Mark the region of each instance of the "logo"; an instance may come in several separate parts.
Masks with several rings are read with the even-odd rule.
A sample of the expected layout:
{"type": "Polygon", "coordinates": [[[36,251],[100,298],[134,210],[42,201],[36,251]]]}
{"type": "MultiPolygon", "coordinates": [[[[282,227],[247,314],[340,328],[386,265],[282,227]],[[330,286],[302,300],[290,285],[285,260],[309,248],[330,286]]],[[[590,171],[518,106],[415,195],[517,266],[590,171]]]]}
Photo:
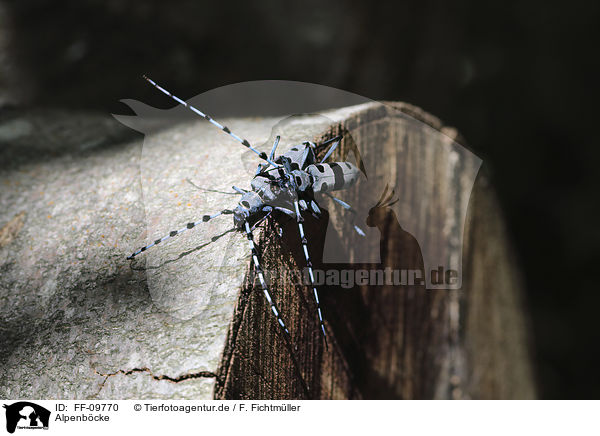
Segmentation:
{"type": "MultiPolygon", "coordinates": [[[[256,183],[260,162],[255,153],[231,137],[232,131],[211,124],[188,109],[190,104],[218,120],[231,116],[254,121],[233,126],[236,135],[254,134],[250,142],[266,155],[274,150],[274,156],[285,154],[298,160],[294,165],[306,165],[305,141],[341,134],[343,141],[327,167],[314,165],[327,185],[320,184],[312,203],[309,192],[299,205],[304,211],[308,231],[314,218],[312,237],[300,238],[294,206],[270,202],[278,211],[278,230],[286,245],[300,253],[297,264],[304,265],[301,242],[303,238],[312,259],[326,266],[321,277],[329,287],[345,282],[349,288],[355,285],[419,286],[425,289],[462,289],[463,247],[469,201],[482,160],[453,139],[457,136],[433,118],[410,106],[380,103],[340,90],[306,83],[283,81],[255,81],[226,86],[194,97],[188,104],[162,110],[131,100],[123,100],[136,115],[115,115],[116,120],[145,134],[140,161],[140,178],[146,218],[146,234],[155,241],[145,255],[147,282],[153,303],[176,318],[191,319],[211,305],[209,289],[234,280],[244,279],[246,242],[231,230],[232,220],[230,215],[184,228],[194,230],[175,240],[161,242],[182,232],[166,234],[167,229],[178,229],[182,220],[193,224],[200,216],[219,212],[210,208],[217,204],[233,210],[239,202],[233,184],[272,194],[280,201],[273,188],[266,191],[256,183]],[[193,303],[182,305],[176,297],[184,288],[193,303]],[[351,165],[360,170],[353,186],[350,175],[351,165]],[[188,269],[184,258],[190,254],[198,260],[188,269]],[[327,108],[345,108],[332,112],[327,108]],[[257,114],[268,116],[259,120],[257,114]]],[[[149,241],[139,239],[140,247],[149,241]]]]}
{"type": "Polygon", "coordinates": [[[9,433],[14,433],[16,429],[48,429],[50,416],[51,412],[45,408],[34,403],[22,401],[24,402],[17,402],[10,405],[2,405],[6,410],[6,428],[9,433]]]}

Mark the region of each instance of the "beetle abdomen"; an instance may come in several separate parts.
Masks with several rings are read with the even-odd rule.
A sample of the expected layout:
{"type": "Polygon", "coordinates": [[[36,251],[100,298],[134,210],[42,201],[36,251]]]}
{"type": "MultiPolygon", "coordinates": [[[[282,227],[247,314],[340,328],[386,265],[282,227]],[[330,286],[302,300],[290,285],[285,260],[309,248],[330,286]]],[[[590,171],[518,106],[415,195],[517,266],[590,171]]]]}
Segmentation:
{"type": "Polygon", "coordinates": [[[342,189],[346,189],[354,184],[358,178],[359,172],[358,168],[349,162],[335,162],[331,163],[324,163],[313,165],[309,165],[305,170],[314,178],[313,187],[313,192],[329,192],[342,189]]]}

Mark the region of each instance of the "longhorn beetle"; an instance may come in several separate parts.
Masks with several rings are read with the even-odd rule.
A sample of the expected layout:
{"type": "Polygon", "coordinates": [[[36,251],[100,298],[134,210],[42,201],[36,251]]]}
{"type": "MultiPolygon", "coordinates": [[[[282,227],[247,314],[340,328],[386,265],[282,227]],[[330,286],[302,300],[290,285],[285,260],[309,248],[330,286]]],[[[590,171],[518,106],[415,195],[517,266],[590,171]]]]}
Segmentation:
{"type": "MultiPolygon", "coordinates": [[[[254,265],[265,297],[284,335],[289,339],[289,331],[269,292],[259,260],[252,232],[254,228],[268,218],[274,210],[280,211],[296,220],[317,309],[318,319],[323,336],[326,342],[326,335],[318,292],[316,288],[307,240],[304,230],[302,212],[308,211],[318,218],[321,212],[314,198],[314,193],[323,193],[347,210],[356,213],[348,204],[332,196],[329,192],[348,188],[356,182],[359,176],[359,169],[350,162],[325,162],[341,142],[342,136],[337,136],[323,142],[318,146],[331,145],[321,162],[317,162],[315,151],[317,144],[306,141],[275,158],[275,153],[281,137],[276,137],[269,155],[256,149],[246,140],[233,133],[230,129],[171,93],[149,78],[144,77],[150,84],[179,103],[202,117],[259,156],[264,162],[259,164],[249,190],[232,187],[241,197],[237,207],[220,211],[211,215],[205,215],[198,221],[189,223],[181,229],[172,231],[168,234],[139,249],[126,259],[131,259],[148,249],[199,225],[222,215],[233,215],[234,228],[245,233],[248,239],[254,265]]],[[[359,227],[354,225],[355,230],[362,236],[366,235],[359,227]]]]}

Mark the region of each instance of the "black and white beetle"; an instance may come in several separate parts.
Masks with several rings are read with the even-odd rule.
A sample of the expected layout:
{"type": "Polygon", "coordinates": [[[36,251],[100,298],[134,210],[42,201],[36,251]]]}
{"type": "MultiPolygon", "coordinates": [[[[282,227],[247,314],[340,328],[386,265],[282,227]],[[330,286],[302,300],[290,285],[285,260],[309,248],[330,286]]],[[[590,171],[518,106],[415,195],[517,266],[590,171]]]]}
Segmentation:
{"type": "MultiPolygon", "coordinates": [[[[181,229],[172,231],[167,235],[138,250],[127,258],[131,259],[148,249],[199,225],[221,215],[233,215],[235,229],[245,232],[248,239],[256,272],[259,278],[263,292],[284,334],[289,338],[289,332],[268,290],[260,264],[252,233],[253,229],[269,217],[274,209],[296,219],[307,265],[310,281],[317,307],[318,318],[323,336],[326,340],[326,334],[317,290],[314,281],[313,271],[303,224],[302,212],[306,211],[318,217],[321,212],[314,198],[314,193],[323,193],[348,210],[355,212],[348,204],[332,196],[329,192],[348,188],[358,181],[360,170],[350,162],[339,162],[325,163],[341,141],[342,137],[338,136],[323,142],[320,146],[332,144],[321,161],[317,162],[315,152],[316,144],[308,141],[299,146],[295,146],[275,159],[275,154],[280,138],[276,137],[270,155],[258,151],[247,141],[199,110],[180,99],[145,76],[146,80],[163,93],[207,120],[259,156],[265,163],[259,164],[251,184],[251,190],[245,190],[234,186],[233,189],[242,196],[234,210],[226,209],[212,215],[204,215],[201,220],[189,223],[181,229]]],[[[363,231],[355,224],[354,229],[363,237],[363,231]]]]}

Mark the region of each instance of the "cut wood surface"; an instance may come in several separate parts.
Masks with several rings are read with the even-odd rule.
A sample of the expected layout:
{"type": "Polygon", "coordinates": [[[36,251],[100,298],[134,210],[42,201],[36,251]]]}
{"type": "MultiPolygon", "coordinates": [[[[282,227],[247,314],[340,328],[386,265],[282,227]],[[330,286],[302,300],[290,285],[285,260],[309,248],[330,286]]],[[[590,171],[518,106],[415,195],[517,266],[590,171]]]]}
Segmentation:
{"type": "Polygon", "coordinates": [[[374,247],[381,259],[370,261],[355,242],[351,222],[329,201],[324,201],[321,220],[306,216],[306,225],[316,268],[367,269],[408,264],[407,244],[416,239],[423,256],[415,259],[417,270],[439,258],[462,270],[460,289],[432,289],[424,284],[409,286],[322,286],[320,292],[328,336],[327,347],[320,333],[311,289],[295,285],[305,266],[295,222],[280,216],[254,232],[264,270],[291,272],[270,275],[270,288],[292,336],[286,343],[255,280],[246,238],[233,230],[231,216],[223,216],[156,247],[130,261],[125,258],[136,249],[206,214],[233,207],[239,197],[218,192],[236,185],[247,189],[258,159],[208,123],[195,121],[160,127],[144,139],[105,116],[56,112],[14,113],[0,121],[2,156],[0,207],[0,396],[6,398],[150,398],[227,399],[332,398],[535,398],[521,281],[495,198],[484,171],[479,171],[472,194],[468,181],[479,169],[473,160],[449,167],[456,155],[429,151],[455,141],[458,134],[416,107],[398,103],[372,103],[324,112],[322,116],[293,118],[279,117],[225,119],[225,124],[265,150],[280,128],[284,133],[279,151],[306,140],[318,141],[342,132],[344,141],[334,156],[339,159],[362,157],[369,180],[396,188],[404,206],[394,212],[402,226],[389,226],[390,214],[374,247]],[[344,254],[338,259],[325,259],[332,251],[344,254]],[[447,213],[448,198],[457,206],[447,213]],[[429,189],[437,194],[423,202],[429,189]],[[447,235],[456,236],[448,246],[447,235]]]}

